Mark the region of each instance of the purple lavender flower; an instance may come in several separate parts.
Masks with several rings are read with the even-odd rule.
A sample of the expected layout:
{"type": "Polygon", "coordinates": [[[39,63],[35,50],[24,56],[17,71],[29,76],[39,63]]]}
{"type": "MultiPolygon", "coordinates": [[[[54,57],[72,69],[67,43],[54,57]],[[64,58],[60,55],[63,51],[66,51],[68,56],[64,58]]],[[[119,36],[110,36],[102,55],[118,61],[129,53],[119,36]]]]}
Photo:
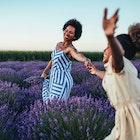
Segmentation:
{"type": "MultiPolygon", "coordinates": [[[[46,62],[36,61],[24,62],[16,61],[14,62],[11,61],[7,62],[0,62],[0,113],[1,111],[0,120],[0,133],[1,139],[15,140],[18,139],[22,140],[29,139],[38,139],[42,140],[47,138],[51,140],[58,139],[78,139],[83,140],[87,139],[92,140],[96,139],[97,140],[104,139],[105,136],[109,134],[111,130],[114,125],[114,109],[112,108],[102,87],[101,80],[97,77],[90,74],[82,63],[78,62],[73,62],[72,73],[71,71],[74,81],[74,85],[71,92],[71,97],[67,100],[62,100],[58,102],[54,99],[46,105],[42,101],[41,91],[43,82],[40,80],[40,76],[47,63],[46,62]]],[[[140,79],[140,65],[139,61],[132,61],[138,70],[138,76],[140,79]]],[[[93,62],[100,70],[104,69],[102,62],[93,62]]]]}

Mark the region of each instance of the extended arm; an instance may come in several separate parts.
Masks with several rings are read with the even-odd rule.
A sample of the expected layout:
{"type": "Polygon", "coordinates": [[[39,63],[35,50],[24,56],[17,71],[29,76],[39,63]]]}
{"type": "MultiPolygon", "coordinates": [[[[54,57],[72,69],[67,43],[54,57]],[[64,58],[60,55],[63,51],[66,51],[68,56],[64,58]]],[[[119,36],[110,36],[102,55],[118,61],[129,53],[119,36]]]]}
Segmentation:
{"type": "Polygon", "coordinates": [[[84,62],[88,59],[81,53],[79,53],[76,49],[72,48],[71,47],[70,53],[73,58],[80,62],[84,62]]]}
{"type": "Polygon", "coordinates": [[[103,71],[98,70],[92,63],[88,63],[87,66],[87,68],[91,74],[95,74],[96,75],[100,78],[103,79],[105,74],[105,72],[103,71]]]}
{"type": "Polygon", "coordinates": [[[86,67],[89,61],[90,63],[90,59],[86,57],[81,53],[80,53],[75,49],[74,48],[70,48],[70,53],[73,58],[80,62],[83,62],[86,67]]]}
{"type": "Polygon", "coordinates": [[[95,74],[96,75],[100,78],[103,79],[105,74],[105,72],[103,71],[101,71],[97,69],[96,68],[95,73],[90,72],[92,73],[90,74],[95,74]]]}
{"type": "Polygon", "coordinates": [[[51,59],[48,63],[48,64],[44,70],[43,71],[41,75],[42,78],[45,78],[46,75],[51,68],[52,64],[52,60],[51,59]]]}

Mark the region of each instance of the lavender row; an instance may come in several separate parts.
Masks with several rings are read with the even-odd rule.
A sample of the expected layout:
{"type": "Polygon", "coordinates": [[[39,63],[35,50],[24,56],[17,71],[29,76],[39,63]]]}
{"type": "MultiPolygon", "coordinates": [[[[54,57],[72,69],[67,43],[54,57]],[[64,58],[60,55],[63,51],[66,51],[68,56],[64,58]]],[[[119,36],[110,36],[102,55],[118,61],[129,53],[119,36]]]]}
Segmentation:
{"type": "MultiPolygon", "coordinates": [[[[97,77],[89,73],[85,68],[83,64],[78,62],[74,62],[72,70],[72,74],[74,81],[74,85],[71,94],[71,96],[68,101],[63,101],[56,103],[56,101],[51,101],[48,105],[44,105],[42,101],[41,92],[43,79],[40,78],[41,72],[45,67],[47,63],[40,61],[36,61],[24,62],[16,61],[14,62],[0,62],[0,113],[1,111],[0,120],[0,140],[23,140],[38,139],[47,140],[62,139],[66,140],[69,139],[78,139],[82,140],[89,139],[94,139],[98,140],[102,139],[109,133],[112,128],[114,124],[114,109],[111,107],[104,91],[101,84],[101,80],[97,77]]],[[[93,62],[99,69],[103,70],[103,62],[93,62]]],[[[137,68],[139,72],[139,78],[140,76],[140,64],[137,60],[133,62],[137,68]]]]}

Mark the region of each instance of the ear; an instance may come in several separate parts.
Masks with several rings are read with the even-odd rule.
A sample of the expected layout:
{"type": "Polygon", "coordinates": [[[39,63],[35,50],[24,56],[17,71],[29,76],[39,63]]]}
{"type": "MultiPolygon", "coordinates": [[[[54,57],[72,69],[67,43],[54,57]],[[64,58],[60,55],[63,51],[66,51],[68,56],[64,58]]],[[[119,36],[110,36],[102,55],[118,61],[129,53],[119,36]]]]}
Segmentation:
{"type": "Polygon", "coordinates": [[[126,51],[122,49],[122,54],[124,57],[125,52],[126,51]]]}

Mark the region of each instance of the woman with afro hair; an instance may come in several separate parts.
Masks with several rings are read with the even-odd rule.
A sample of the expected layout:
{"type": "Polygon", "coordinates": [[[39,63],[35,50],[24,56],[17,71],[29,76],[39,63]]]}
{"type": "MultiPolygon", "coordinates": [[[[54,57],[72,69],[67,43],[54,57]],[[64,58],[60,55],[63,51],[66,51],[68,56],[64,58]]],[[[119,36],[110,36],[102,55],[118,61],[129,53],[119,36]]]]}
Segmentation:
{"type": "Polygon", "coordinates": [[[44,70],[41,75],[41,77],[45,78],[43,85],[42,92],[43,101],[46,103],[54,98],[58,99],[56,100],[64,99],[64,100],[69,98],[72,86],[73,86],[73,79],[71,75],[71,71],[72,61],[74,59],[80,62],[82,62],[86,65],[89,60],[82,54],[78,52],[76,48],[73,44],[73,40],[74,41],[78,40],[81,36],[82,32],[82,26],[80,22],[78,20],[74,19],[70,19],[64,24],[63,29],[63,41],[62,41],[58,43],[57,44],[54,50],[51,55],[51,59],[48,63],[48,64],[44,70]],[[49,73],[49,79],[45,77],[48,76],[49,73]]]}

